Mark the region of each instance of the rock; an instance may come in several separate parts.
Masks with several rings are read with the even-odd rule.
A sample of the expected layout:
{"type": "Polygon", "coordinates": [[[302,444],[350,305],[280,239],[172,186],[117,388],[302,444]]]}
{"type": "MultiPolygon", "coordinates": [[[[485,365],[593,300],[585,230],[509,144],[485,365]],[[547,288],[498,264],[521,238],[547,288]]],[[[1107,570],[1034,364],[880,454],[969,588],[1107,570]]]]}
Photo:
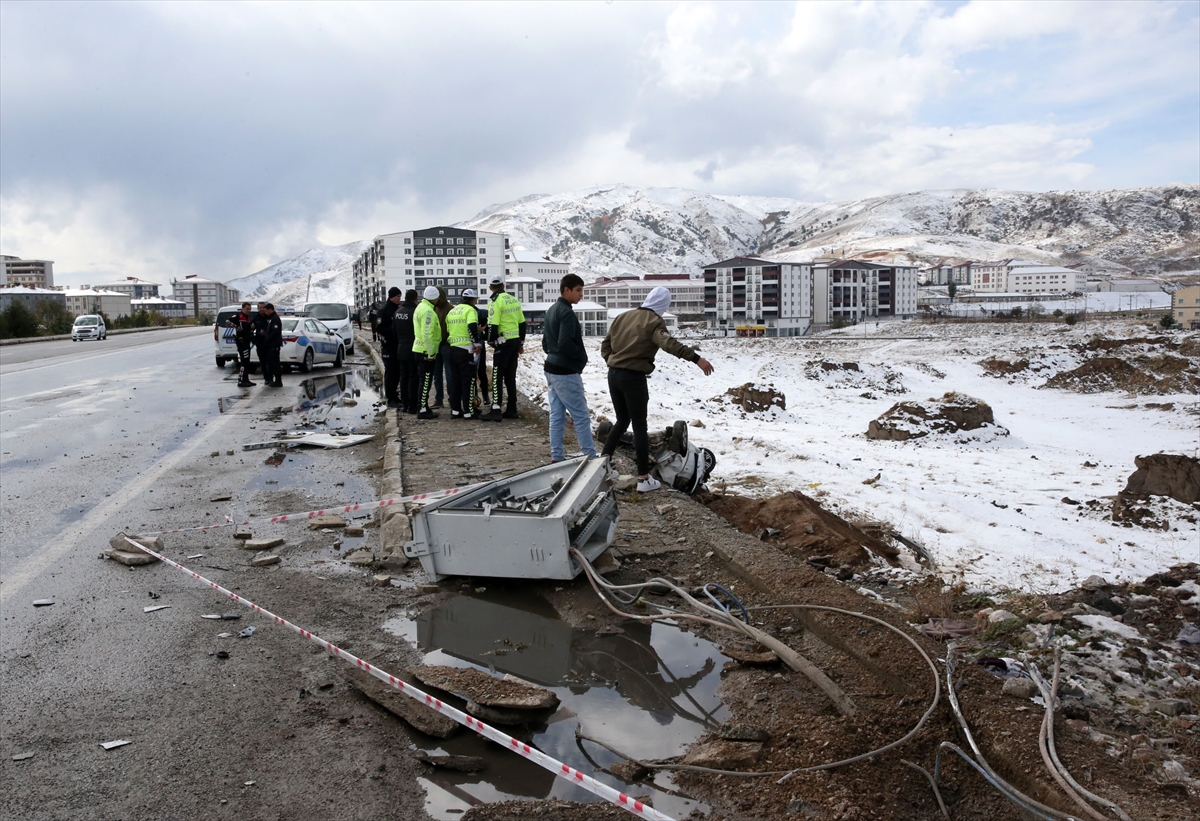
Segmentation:
{"type": "Polygon", "coordinates": [[[1164,781],[1171,783],[1187,783],[1191,780],[1185,767],[1180,762],[1173,760],[1163,761],[1162,766],[1164,781]]]}
{"type": "Polygon", "coordinates": [[[405,569],[412,561],[401,553],[394,553],[384,557],[379,564],[385,569],[391,571],[397,571],[405,569]]]}
{"type": "Polygon", "coordinates": [[[745,723],[729,723],[721,726],[718,730],[719,737],[725,741],[748,742],[766,742],[770,740],[770,734],[764,729],[756,725],[745,723]]]}
{"type": "Polygon", "coordinates": [[[730,770],[748,768],[756,764],[761,755],[763,747],[762,743],[715,740],[692,748],[681,762],[688,765],[730,770]]]}
{"type": "Polygon", "coordinates": [[[1146,706],[1149,710],[1159,712],[1169,716],[1175,716],[1192,712],[1192,706],[1190,701],[1183,699],[1160,699],[1148,701],[1146,706]]]}
{"type": "Polygon", "coordinates": [[[605,550],[592,564],[594,570],[601,575],[605,575],[615,572],[621,568],[622,564],[615,556],[611,548],[605,550]]]}
{"type": "Polygon", "coordinates": [[[464,709],[469,714],[486,723],[512,726],[525,724],[538,719],[544,714],[538,712],[520,709],[502,708],[492,707],[480,704],[474,701],[468,701],[464,709]]]}
{"type": "Polygon", "coordinates": [[[637,482],[637,477],[632,475],[620,475],[614,484],[614,488],[619,492],[631,492],[636,488],[637,482]]]}
{"type": "Polygon", "coordinates": [[[253,538],[252,532],[247,530],[238,530],[233,534],[233,538],[237,540],[247,540],[253,538]]]}
{"type": "Polygon", "coordinates": [[[759,386],[752,383],[748,383],[727,390],[725,395],[731,397],[730,404],[734,405],[749,413],[766,411],[772,407],[777,407],[781,410],[786,410],[786,400],[784,394],[778,392],[771,386],[759,386]]]}
{"type": "Polygon", "coordinates": [[[131,546],[130,551],[118,550],[111,550],[105,551],[104,555],[108,558],[126,566],[138,566],[149,565],[160,560],[148,554],[140,552],[132,552],[133,548],[131,546]]]}
{"type": "MultiPolygon", "coordinates": [[[[159,553],[164,553],[165,546],[161,536],[154,536],[128,535],[129,539],[159,553]]],[[[126,541],[126,534],[120,534],[110,539],[110,549],[145,555],[126,541]]]]}
{"type": "Polygon", "coordinates": [[[281,546],[285,543],[285,539],[278,537],[270,538],[248,539],[242,542],[241,548],[249,550],[265,550],[281,546]]]}
{"type": "Polygon", "coordinates": [[[483,758],[474,756],[454,755],[432,755],[421,750],[415,750],[409,754],[417,760],[435,767],[454,771],[470,773],[479,772],[485,769],[486,765],[483,758]]]}
{"type": "Polygon", "coordinates": [[[1080,585],[1082,589],[1090,591],[1096,591],[1109,586],[1109,584],[1103,577],[1096,575],[1091,575],[1084,580],[1080,585]]]}
{"type": "Polygon", "coordinates": [[[309,519],[307,525],[310,530],[318,530],[324,528],[342,528],[346,527],[346,522],[341,516],[335,515],[321,515],[309,519]]]}
{"type": "Polygon", "coordinates": [[[259,567],[269,566],[280,563],[281,557],[277,555],[258,554],[251,561],[252,566],[259,567]]]}
{"type": "Polygon", "coordinates": [[[452,719],[399,692],[390,686],[365,673],[356,671],[346,671],[343,675],[345,681],[369,699],[421,732],[437,738],[446,738],[458,731],[460,725],[452,719]]]}
{"type": "Polygon", "coordinates": [[[1174,641],[1184,644],[1196,645],[1200,644],[1200,628],[1193,624],[1187,623],[1181,629],[1174,641]]]}
{"type": "Polygon", "coordinates": [[[1126,486],[1118,496],[1123,499],[1144,499],[1150,496],[1167,496],[1189,505],[1200,500],[1200,460],[1192,456],[1158,453],[1147,456],[1136,456],[1134,460],[1137,470],[1128,478],[1126,486]]]}
{"type": "Polygon", "coordinates": [[[345,558],[349,564],[357,566],[366,566],[372,564],[375,560],[374,554],[370,549],[364,548],[352,552],[345,558]]]}
{"type": "Polygon", "coordinates": [[[420,594],[434,594],[440,592],[440,587],[436,584],[424,583],[416,585],[417,592],[420,594]]]}
{"type": "Polygon", "coordinates": [[[908,401],[898,403],[870,423],[866,434],[869,439],[903,441],[935,434],[949,434],[965,430],[969,431],[991,426],[1001,435],[1008,435],[1008,430],[995,425],[993,411],[986,403],[962,394],[948,392],[941,398],[926,402],[908,401]]]}
{"type": "Polygon", "coordinates": [[[706,427],[704,422],[700,419],[696,419],[689,423],[691,427],[702,428],[706,427]]]}
{"type": "Polygon", "coordinates": [[[675,509],[675,505],[671,504],[662,504],[656,506],[656,510],[660,515],[665,514],[675,509]]]}
{"type": "Polygon", "coordinates": [[[1064,618],[1064,614],[1062,612],[1055,610],[1050,610],[1043,613],[1038,616],[1038,621],[1043,624],[1048,624],[1061,622],[1064,618]]]}
{"type": "Polygon", "coordinates": [[[386,587],[390,585],[391,581],[391,576],[386,574],[381,574],[373,576],[373,585],[377,587],[386,587]]]}
{"type": "Polygon", "coordinates": [[[612,765],[608,768],[612,773],[624,781],[631,782],[644,778],[651,774],[651,770],[633,761],[625,760],[612,765]]]}
{"type": "Polygon", "coordinates": [[[994,625],[1002,622],[1019,618],[1017,615],[1009,611],[1002,609],[995,610],[987,616],[988,623],[994,625]]]}
{"type": "Polygon", "coordinates": [[[360,526],[346,525],[344,532],[345,537],[362,537],[364,534],[364,528],[360,526]]]}
{"type": "Polygon", "coordinates": [[[484,706],[520,710],[534,710],[553,709],[559,705],[558,696],[546,689],[515,680],[495,678],[478,669],[423,665],[412,670],[412,675],[420,682],[455,694],[484,706]]]}
{"type": "Polygon", "coordinates": [[[1013,678],[1005,680],[1002,689],[1003,694],[1023,699],[1027,699],[1031,698],[1038,693],[1038,689],[1034,682],[1025,678],[1013,678]]]}
{"type": "Polygon", "coordinates": [[[764,648],[759,648],[752,650],[731,645],[726,645],[719,648],[722,654],[739,663],[752,666],[764,666],[777,664],[780,660],[776,654],[764,648]]]}

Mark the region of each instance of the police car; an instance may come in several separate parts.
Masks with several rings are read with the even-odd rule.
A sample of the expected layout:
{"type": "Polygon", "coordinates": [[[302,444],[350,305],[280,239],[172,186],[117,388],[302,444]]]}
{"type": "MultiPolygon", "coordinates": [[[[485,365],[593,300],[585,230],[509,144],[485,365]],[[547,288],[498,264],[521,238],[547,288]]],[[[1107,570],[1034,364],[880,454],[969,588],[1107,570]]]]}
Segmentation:
{"type": "MultiPolygon", "coordinates": [[[[216,351],[216,364],[217,368],[223,368],[227,362],[238,362],[238,356],[235,338],[236,332],[234,328],[229,326],[230,322],[240,311],[240,306],[235,305],[222,308],[218,311],[214,327],[214,340],[216,351]]],[[[252,363],[256,368],[259,361],[257,349],[252,346],[250,357],[252,363]]],[[[257,311],[252,308],[251,318],[256,317],[257,311]]]]}
{"type": "Polygon", "coordinates": [[[316,303],[305,303],[302,312],[322,322],[327,328],[340,336],[347,354],[354,354],[354,341],[352,315],[349,307],[346,303],[330,302],[316,303]]]}
{"type": "Polygon", "coordinates": [[[345,356],[345,348],[342,338],[318,320],[310,317],[290,317],[282,319],[283,335],[283,346],[280,352],[280,363],[287,365],[293,365],[304,373],[309,373],[315,364],[329,362],[336,368],[342,366],[345,356]]]}

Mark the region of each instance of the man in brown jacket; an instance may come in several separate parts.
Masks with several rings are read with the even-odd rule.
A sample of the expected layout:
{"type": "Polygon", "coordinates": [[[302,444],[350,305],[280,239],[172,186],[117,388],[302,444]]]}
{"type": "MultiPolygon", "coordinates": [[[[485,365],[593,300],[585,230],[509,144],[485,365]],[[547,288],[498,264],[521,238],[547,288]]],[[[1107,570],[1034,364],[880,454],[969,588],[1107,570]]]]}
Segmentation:
{"type": "Polygon", "coordinates": [[[649,492],[661,488],[661,483],[649,475],[650,462],[647,429],[648,388],[647,377],[654,369],[654,358],[659,350],[694,363],[708,376],[713,372],[713,366],[693,349],[672,338],[661,316],[670,305],[671,295],[667,288],[659,286],[652,290],[640,308],[626,312],[613,320],[601,347],[601,355],[609,367],[608,381],[615,412],[617,417],[605,443],[603,456],[611,456],[632,422],[635,451],[639,480],[637,486],[638,492],[649,492]]]}

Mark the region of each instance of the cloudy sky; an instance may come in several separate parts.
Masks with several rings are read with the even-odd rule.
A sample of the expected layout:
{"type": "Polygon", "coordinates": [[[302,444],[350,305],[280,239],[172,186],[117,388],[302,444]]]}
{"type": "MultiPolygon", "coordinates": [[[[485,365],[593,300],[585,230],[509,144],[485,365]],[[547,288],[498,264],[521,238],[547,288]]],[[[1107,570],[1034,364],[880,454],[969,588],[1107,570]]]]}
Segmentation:
{"type": "Polygon", "coordinates": [[[0,251],[55,260],[56,280],[67,285],[132,274],[164,283],[188,273],[230,280],[320,244],[336,245],[383,232],[465,220],[492,203],[606,183],[685,187],[711,192],[835,200],[929,188],[1098,189],[1200,181],[1200,2],[1040,2],[562,3],[139,3],[0,0],[0,251]]]}

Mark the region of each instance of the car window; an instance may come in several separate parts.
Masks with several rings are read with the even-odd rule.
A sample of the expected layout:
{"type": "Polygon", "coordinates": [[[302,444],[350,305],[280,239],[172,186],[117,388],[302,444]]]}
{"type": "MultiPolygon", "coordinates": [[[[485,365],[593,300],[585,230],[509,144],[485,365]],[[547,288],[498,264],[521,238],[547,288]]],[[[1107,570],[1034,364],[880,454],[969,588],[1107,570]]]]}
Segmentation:
{"type": "Polygon", "coordinates": [[[286,319],[282,321],[282,327],[284,331],[291,331],[295,329],[299,321],[300,320],[294,319],[286,319]]]}
{"type": "Polygon", "coordinates": [[[304,326],[307,331],[312,332],[319,332],[315,322],[312,320],[305,320],[304,326]]]}
{"type": "Polygon", "coordinates": [[[348,308],[346,304],[342,303],[309,303],[304,306],[304,311],[319,320],[327,320],[331,321],[344,320],[348,318],[348,308]]]}

